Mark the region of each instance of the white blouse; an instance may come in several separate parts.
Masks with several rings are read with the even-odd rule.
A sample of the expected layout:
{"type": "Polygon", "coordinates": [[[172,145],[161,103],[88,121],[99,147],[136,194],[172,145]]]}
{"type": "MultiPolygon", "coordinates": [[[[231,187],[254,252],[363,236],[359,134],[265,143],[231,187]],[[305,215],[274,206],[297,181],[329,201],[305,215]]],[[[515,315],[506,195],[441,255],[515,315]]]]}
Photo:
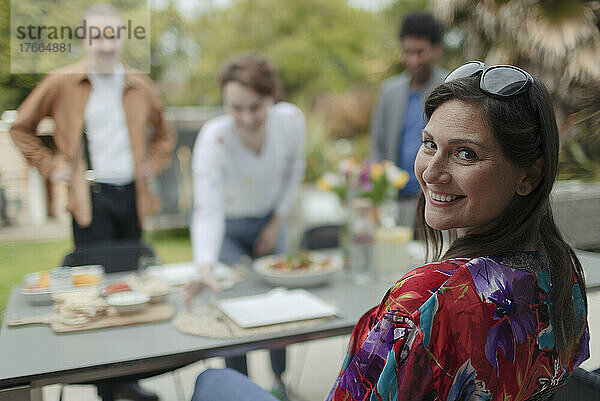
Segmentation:
{"type": "Polygon", "coordinates": [[[305,169],[305,145],[306,129],[304,117],[300,109],[293,104],[281,102],[269,107],[265,125],[265,139],[260,153],[256,154],[246,146],[236,132],[233,118],[227,114],[208,121],[201,130],[196,140],[193,151],[192,162],[194,189],[194,208],[191,227],[191,237],[195,265],[210,264],[217,262],[225,231],[225,218],[263,217],[272,212],[283,218],[287,216],[292,206],[299,185],[303,178],[305,169]]]}

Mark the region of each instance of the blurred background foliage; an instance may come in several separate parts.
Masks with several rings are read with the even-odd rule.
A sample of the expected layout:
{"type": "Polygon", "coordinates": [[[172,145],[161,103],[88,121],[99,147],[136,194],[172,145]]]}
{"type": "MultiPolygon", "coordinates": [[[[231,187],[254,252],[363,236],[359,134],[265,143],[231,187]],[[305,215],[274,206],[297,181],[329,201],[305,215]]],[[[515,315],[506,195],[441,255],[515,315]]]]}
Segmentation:
{"type": "Polygon", "coordinates": [[[553,97],[561,136],[562,148],[559,178],[572,178],[600,181],[600,1],[560,0],[432,0],[429,5],[434,14],[450,29],[450,34],[455,35],[464,59],[478,59],[490,64],[513,64],[521,66],[546,83],[553,97]]]}
{"type": "MultiPolygon", "coordinates": [[[[307,116],[309,131],[307,146],[308,165],[307,180],[312,181],[346,155],[368,156],[368,126],[372,106],[382,80],[404,69],[397,34],[398,21],[409,12],[426,9],[433,12],[446,26],[444,41],[445,52],[439,63],[450,70],[469,59],[479,59],[489,64],[509,63],[521,66],[546,82],[554,96],[563,146],[561,157],[561,177],[600,181],[600,1],[558,0],[255,0],[202,0],[197,8],[181,7],[194,2],[183,0],[153,0],[151,18],[151,77],[160,85],[167,106],[213,106],[221,103],[215,76],[222,62],[236,53],[252,50],[265,54],[275,62],[282,78],[285,98],[299,105],[307,116]],[[358,3],[372,7],[359,8],[358,3]]],[[[40,75],[13,75],[9,73],[10,0],[0,0],[0,34],[6,40],[0,41],[0,61],[4,67],[0,71],[0,110],[15,109],[40,79],[40,75]]]]}

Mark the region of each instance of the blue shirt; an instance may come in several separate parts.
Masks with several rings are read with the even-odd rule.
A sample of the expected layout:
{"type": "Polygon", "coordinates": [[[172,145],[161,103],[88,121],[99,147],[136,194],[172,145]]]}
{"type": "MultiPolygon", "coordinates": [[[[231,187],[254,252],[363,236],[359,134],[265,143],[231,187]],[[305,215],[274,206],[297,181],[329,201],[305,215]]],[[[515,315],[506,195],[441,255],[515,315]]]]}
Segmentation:
{"type": "Polygon", "coordinates": [[[420,189],[418,181],[414,173],[414,163],[418,150],[422,143],[422,131],[426,125],[423,109],[423,94],[418,91],[414,91],[411,89],[409,95],[407,104],[401,133],[397,151],[397,161],[396,165],[407,172],[410,178],[405,187],[399,191],[399,197],[407,197],[418,193],[420,189]]]}

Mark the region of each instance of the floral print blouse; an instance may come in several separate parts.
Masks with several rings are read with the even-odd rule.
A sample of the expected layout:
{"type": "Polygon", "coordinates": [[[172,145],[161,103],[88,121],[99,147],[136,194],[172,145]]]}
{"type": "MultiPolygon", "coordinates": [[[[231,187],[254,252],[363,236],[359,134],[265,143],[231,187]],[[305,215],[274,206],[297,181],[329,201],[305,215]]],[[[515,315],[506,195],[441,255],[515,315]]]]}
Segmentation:
{"type": "Polygon", "coordinates": [[[584,303],[578,283],[573,279],[572,295],[579,320],[580,335],[574,360],[560,360],[552,324],[549,272],[535,251],[505,258],[452,259],[419,267],[404,276],[388,291],[380,305],[367,312],[355,326],[341,371],[326,401],[425,400],[496,400],[501,401],[542,400],[557,392],[569,373],[589,357],[589,334],[584,303]]]}

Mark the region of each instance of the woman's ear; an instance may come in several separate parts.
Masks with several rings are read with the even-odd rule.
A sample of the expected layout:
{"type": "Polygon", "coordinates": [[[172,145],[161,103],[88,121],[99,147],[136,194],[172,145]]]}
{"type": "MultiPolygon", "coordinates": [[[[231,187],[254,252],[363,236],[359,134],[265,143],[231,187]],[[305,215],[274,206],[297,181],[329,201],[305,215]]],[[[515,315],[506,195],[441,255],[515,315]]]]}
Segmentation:
{"type": "Polygon", "coordinates": [[[525,174],[521,179],[518,186],[517,190],[517,194],[521,196],[526,196],[530,194],[539,184],[543,176],[544,169],[545,163],[543,158],[540,156],[532,166],[525,169],[525,174]]]}

